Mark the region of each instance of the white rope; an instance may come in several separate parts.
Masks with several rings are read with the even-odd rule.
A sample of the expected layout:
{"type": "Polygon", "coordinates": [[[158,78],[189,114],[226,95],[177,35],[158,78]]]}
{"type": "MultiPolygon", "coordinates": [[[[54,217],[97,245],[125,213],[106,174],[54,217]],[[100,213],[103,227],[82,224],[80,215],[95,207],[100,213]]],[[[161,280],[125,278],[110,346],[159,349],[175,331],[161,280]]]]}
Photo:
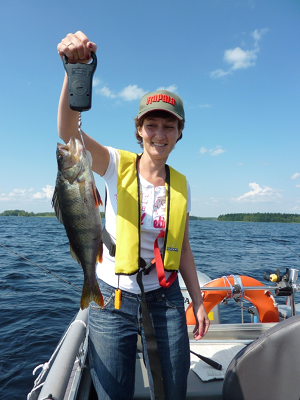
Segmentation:
{"type": "Polygon", "coordinates": [[[44,382],[39,385],[34,387],[31,391],[27,396],[27,400],[30,400],[31,399],[31,395],[38,389],[44,385],[44,382]]]}
{"type": "MultiPolygon", "coordinates": [[[[222,278],[226,280],[228,284],[228,285],[230,288],[231,293],[230,298],[233,298],[233,287],[230,282],[227,276],[223,276],[222,278]]],[[[225,284],[226,286],[226,281],[225,284]]]]}
{"type": "Polygon", "coordinates": [[[272,294],[272,293],[266,290],[264,293],[265,294],[269,296],[272,300],[273,302],[273,304],[275,308],[278,307],[278,302],[277,304],[276,300],[272,294]]]}
{"type": "Polygon", "coordinates": [[[33,371],[33,375],[35,375],[36,371],[40,368],[43,368],[43,370],[47,370],[48,369],[50,365],[49,362],[46,362],[46,363],[38,365],[33,371]]]}

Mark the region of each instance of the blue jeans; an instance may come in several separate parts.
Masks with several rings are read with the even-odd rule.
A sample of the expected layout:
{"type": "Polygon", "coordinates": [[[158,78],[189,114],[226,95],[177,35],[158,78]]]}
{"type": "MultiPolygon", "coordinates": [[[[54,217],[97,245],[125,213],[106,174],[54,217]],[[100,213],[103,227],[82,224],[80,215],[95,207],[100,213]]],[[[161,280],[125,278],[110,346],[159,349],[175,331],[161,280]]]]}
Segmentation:
{"type": "MultiPolygon", "coordinates": [[[[99,400],[127,400],[132,399],[134,392],[136,355],[137,345],[137,334],[141,334],[144,349],[146,348],[140,304],[142,296],[122,291],[121,306],[120,311],[114,308],[115,289],[99,279],[99,284],[104,300],[104,309],[91,302],[89,313],[89,361],[93,381],[99,400]]],[[[183,299],[177,279],[168,289],[162,288],[146,293],[146,299],[153,324],[160,358],[163,376],[165,395],[166,400],[184,400],[186,396],[187,380],[190,364],[189,343],[183,299]]],[[[147,352],[143,352],[149,378],[151,399],[154,400],[152,380],[147,352]]]]}

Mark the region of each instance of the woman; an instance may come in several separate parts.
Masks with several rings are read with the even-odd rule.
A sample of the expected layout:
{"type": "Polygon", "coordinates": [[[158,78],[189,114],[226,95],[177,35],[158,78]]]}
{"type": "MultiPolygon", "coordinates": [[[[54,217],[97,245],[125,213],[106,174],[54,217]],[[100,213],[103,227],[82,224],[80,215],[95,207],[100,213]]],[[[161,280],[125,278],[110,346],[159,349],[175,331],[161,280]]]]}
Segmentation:
{"type": "MultiPolygon", "coordinates": [[[[104,299],[104,309],[91,302],[89,314],[89,359],[93,380],[99,399],[132,399],[134,391],[135,367],[137,335],[141,334],[144,349],[147,347],[145,333],[146,310],[150,313],[156,340],[163,380],[165,398],[183,400],[186,395],[187,377],[190,363],[189,346],[183,301],[176,273],[179,269],[192,299],[195,318],[194,339],[199,340],[207,333],[209,322],[203,303],[192,252],[190,247],[188,227],[191,201],[189,186],[184,176],[166,165],[167,160],[177,141],[181,139],[184,125],[184,111],[182,101],[178,95],[165,91],[160,91],[147,94],[141,99],[136,124],[136,136],[143,149],[141,156],[103,146],[83,132],[86,149],[90,151],[93,159],[93,170],[105,179],[107,192],[106,217],[106,228],[109,240],[104,247],[103,262],[97,266],[97,276],[104,299]],[[156,268],[149,268],[146,274],[136,272],[155,258],[156,268]],[[141,314],[141,302],[143,289],[147,305],[145,313],[141,314]],[[120,309],[114,303],[115,297],[121,293],[120,309]],[[109,251],[110,245],[115,243],[115,253],[109,251]]],[[[74,34],[68,34],[57,46],[60,58],[65,54],[70,62],[87,63],[91,58],[91,51],[96,52],[97,46],[79,31],[74,34]]],[[[72,136],[77,136],[78,114],[69,108],[68,99],[67,78],[65,75],[58,111],[58,135],[67,143],[72,136]]],[[[155,398],[148,352],[144,350],[144,358],[149,376],[151,399],[155,398]]]]}

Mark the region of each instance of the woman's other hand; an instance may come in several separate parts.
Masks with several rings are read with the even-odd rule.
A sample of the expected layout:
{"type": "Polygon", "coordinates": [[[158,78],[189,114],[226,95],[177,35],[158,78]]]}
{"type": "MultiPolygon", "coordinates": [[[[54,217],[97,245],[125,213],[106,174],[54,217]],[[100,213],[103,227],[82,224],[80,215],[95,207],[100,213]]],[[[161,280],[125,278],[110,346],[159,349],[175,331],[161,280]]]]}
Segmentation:
{"type": "Polygon", "coordinates": [[[210,324],[207,314],[205,310],[203,302],[198,306],[200,307],[194,307],[194,303],[193,306],[194,315],[196,320],[196,324],[195,327],[193,331],[194,337],[195,340],[199,340],[203,338],[207,332],[209,328],[210,324]]]}

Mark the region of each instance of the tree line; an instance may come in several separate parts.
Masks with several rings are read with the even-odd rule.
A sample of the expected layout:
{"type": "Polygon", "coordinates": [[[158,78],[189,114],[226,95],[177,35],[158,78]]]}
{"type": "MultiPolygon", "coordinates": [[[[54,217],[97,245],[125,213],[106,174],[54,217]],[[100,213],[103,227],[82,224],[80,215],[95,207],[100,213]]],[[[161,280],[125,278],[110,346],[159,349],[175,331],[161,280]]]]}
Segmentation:
{"type": "Polygon", "coordinates": [[[300,223],[300,214],[293,214],[271,213],[233,213],[231,214],[225,214],[218,217],[218,221],[228,221],[251,222],[270,222],[291,223],[300,223]]]}
{"type": "MultiPolygon", "coordinates": [[[[13,216],[32,217],[54,217],[56,216],[54,212],[45,212],[41,213],[27,212],[23,210],[7,210],[2,213],[0,213],[0,216],[13,216]]],[[[202,217],[190,216],[189,219],[192,220],[217,220],[217,218],[202,217]]],[[[100,212],[101,216],[101,218],[105,219],[105,212],[100,212]]]]}
{"type": "MultiPolygon", "coordinates": [[[[300,215],[298,214],[267,213],[231,213],[227,214],[221,215],[217,218],[200,217],[192,216],[189,217],[190,220],[204,220],[227,221],[252,222],[270,222],[293,223],[300,223],[300,215]]],[[[0,216],[10,216],[33,217],[54,217],[56,216],[54,212],[45,212],[39,213],[29,212],[22,210],[6,210],[0,214],[0,216]]],[[[105,219],[105,213],[100,211],[101,218],[105,219]]]]}
{"type": "Polygon", "coordinates": [[[208,220],[215,221],[218,219],[215,217],[203,217],[191,216],[190,214],[189,219],[190,220],[208,220]]]}
{"type": "Polygon", "coordinates": [[[0,214],[0,216],[13,216],[32,217],[51,217],[55,216],[55,213],[53,212],[47,212],[39,213],[27,212],[23,210],[7,210],[0,214]]]}
{"type": "MultiPolygon", "coordinates": [[[[41,213],[27,212],[23,210],[7,210],[2,213],[0,213],[0,216],[13,216],[32,217],[56,217],[55,213],[53,212],[43,212],[41,213]]],[[[101,214],[101,218],[103,218],[105,217],[105,213],[104,212],[100,212],[101,214]]]]}

